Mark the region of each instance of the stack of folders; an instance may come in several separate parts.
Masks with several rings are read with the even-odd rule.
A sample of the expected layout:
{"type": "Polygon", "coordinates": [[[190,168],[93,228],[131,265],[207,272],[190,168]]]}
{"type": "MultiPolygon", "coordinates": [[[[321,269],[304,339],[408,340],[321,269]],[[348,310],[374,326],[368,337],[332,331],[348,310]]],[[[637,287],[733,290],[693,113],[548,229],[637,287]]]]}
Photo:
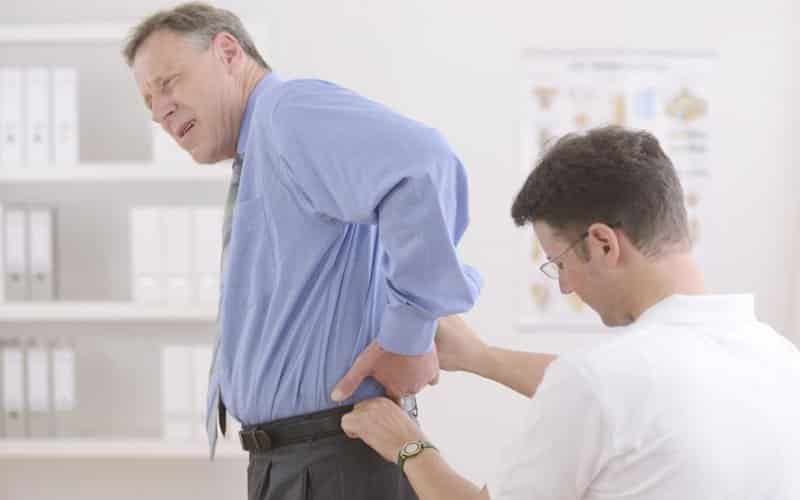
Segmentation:
{"type": "Polygon", "coordinates": [[[218,207],[202,206],[162,207],[131,207],[130,214],[132,269],[132,294],[134,301],[142,303],[175,305],[204,304],[214,305],[218,303],[220,282],[219,276],[223,211],[218,207]]]}
{"type": "Polygon", "coordinates": [[[9,167],[64,165],[70,166],[78,163],[79,152],[78,103],[78,69],[67,67],[32,67],[26,68],[0,67],[0,164],[0,168],[9,167]]]}
{"type": "Polygon", "coordinates": [[[68,339],[2,338],[0,342],[0,437],[9,439],[34,438],[72,437],[77,429],[76,400],[75,351],[72,341],[68,339]]]}
{"type": "Polygon", "coordinates": [[[209,373],[212,357],[212,346],[208,344],[180,345],[162,345],[161,354],[161,373],[162,427],[163,437],[168,440],[193,440],[202,439],[205,435],[205,419],[206,401],[209,373]]]}
{"type": "Polygon", "coordinates": [[[27,301],[50,301],[56,298],[54,246],[54,211],[52,207],[37,206],[5,205],[0,204],[0,272],[0,302],[27,301]]]}

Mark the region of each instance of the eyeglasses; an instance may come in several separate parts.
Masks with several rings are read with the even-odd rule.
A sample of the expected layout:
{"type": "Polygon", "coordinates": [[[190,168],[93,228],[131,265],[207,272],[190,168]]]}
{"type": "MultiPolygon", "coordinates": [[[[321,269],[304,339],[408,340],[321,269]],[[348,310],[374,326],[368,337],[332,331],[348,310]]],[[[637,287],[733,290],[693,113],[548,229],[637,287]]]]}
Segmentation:
{"type": "MultiPolygon", "coordinates": [[[[562,257],[575,247],[579,243],[585,239],[589,234],[589,230],[585,231],[561,253],[557,257],[550,258],[539,267],[540,271],[550,278],[555,280],[559,279],[560,271],[564,270],[564,265],[561,261],[562,257]]],[[[619,223],[607,225],[611,228],[617,228],[622,225],[619,223]]]]}

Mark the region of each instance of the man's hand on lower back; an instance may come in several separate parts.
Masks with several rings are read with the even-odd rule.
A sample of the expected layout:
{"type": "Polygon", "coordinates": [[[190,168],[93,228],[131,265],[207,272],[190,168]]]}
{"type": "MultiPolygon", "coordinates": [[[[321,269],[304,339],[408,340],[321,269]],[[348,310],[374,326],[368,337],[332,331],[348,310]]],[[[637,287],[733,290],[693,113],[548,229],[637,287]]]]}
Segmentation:
{"type": "Polygon", "coordinates": [[[385,388],[387,396],[397,401],[404,396],[416,394],[428,384],[434,384],[438,382],[439,369],[437,353],[435,348],[429,353],[410,356],[395,354],[385,350],[374,340],[358,357],[349,371],[338,383],[331,396],[334,401],[341,401],[350,397],[366,377],[371,376],[385,388]]]}

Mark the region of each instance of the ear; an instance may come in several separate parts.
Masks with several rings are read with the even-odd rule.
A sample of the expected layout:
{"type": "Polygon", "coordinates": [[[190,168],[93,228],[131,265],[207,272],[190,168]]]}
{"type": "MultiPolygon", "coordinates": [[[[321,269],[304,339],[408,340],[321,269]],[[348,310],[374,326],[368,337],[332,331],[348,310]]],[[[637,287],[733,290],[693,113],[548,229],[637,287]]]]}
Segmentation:
{"type": "Polygon", "coordinates": [[[227,32],[221,32],[216,34],[212,40],[212,47],[214,48],[215,54],[226,67],[234,67],[244,59],[244,53],[237,39],[227,32]]]}
{"type": "Polygon", "coordinates": [[[601,223],[595,223],[588,228],[587,244],[592,259],[600,259],[605,262],[608,266],[616,266],[620,258],[621,246],[620,235],[612,228],[609,225],[601,223]]]}

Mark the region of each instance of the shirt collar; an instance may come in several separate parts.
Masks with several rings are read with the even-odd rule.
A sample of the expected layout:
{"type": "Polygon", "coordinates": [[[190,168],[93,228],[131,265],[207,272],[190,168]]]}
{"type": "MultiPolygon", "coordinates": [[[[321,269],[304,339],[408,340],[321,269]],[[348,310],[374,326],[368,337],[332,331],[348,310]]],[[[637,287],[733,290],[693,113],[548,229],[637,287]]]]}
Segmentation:
{"type": "Polygon", "coordinates": [[[276,73],[270,72],[261,79],[251,93],[248,99],[239,132],[237,144],[237,154],[243,155],[246,149],[247,141],[249,134],[249,130],[255,108],[260,96],[268,92],[273,89],[282,82],[282,81],[276,73]]]}
{"type": "Polygon", "coordinates": [[[635,324],[642,325],[655,323],[668,324],[676,324],[722,322],[755,321],[754,298],[749,294],[723,295],[682,295],[676,294],[667,297],[649,308],[639,317],[635,324]]]}

